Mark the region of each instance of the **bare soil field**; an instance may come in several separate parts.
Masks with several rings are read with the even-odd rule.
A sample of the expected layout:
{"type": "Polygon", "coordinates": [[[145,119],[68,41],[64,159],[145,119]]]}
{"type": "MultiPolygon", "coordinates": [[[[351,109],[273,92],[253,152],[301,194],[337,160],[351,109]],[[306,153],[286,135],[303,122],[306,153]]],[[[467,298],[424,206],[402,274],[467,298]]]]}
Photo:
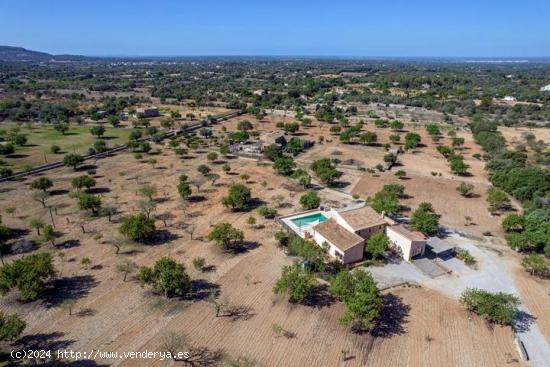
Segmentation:
{"type": "MultiPolygon", "coordinates": [[[[0,299],[0,307],[7,312],[19,312],[29,324],[20,343],[28,347],[58,349],[120,351],[158,350],[166,333],[172,331],[185,333],[194,347],[206,348],[202,360],[218,361],[216,351],[223,350],[231,356],[247,356],[266,366],[332,366],[336,365],[409,366],[503,366],[517,357],[510,330],[505,328],[488,329],[480,318],[471,316],[454,301],[436,292],[413,288],[391,290],[385,297],[391,303],[386,326],[377,330],[374,336],[354,334],[338,323],[343,306],[329,297],[313,306],[291,305],[284,299],[274,296],[272,290],[283,266],[292,262],[276,247],[272,234],[280,228],[273,221],[261,219],[253,212],[230,212],[219,203],[232,182],[242,182],[239,174],[246,173],[251,177],[246,181],[256,201],[275,206],[272,197],[282,194],[286,203],[278,212],[285,214],[295,211],[300,191],[292,181],[274,174],[270,166],[245,159],[229,159],[232,174],[223,174],[220,161],[209,165],[221,177],[216,183],[204,182],[198,191],[194,186],[190,204],[184,207],[176,191],[178,175],[185,172],[192,181],[200,179],[196,166],[205,162],[206,146],[180,160],[167,148],[154,157],[156,164],[147,164],[147,159],[137,160],[129,153],[96,161],[96,193],[102,196],[103,205],[115,206],[119,212],[110,223],[106,217],[90,217],[77,210],[75,200],[68,197],[71,179],[84,173],[88,167],[82,167],[77,173],[65,168],[46,173],[55,182],[48,203],[56,208],[53,216],[59,236],[54,247],[50,243],[40,244],[41,250],[53,253],[59,275],[41,300],[21,305],[12,294],[0,299]],[[124,259],[150,266],[165,255],[184,263],[194,282],[195,294],[191,300],[164,299],[139,286],[131,275],[125,283],[115,267],[124,259]],[[121,216],[138,211],[138,189],[147,182],[157,187],[155,214],[165,214],[167,226],[156,220],[162,235],[155,243],[147,245],[126,244],[117,256],[114,249],[108,242],[116,239],[121,216]],[[213,224],[228,221],[244,231],[247,245],[241,254],[224,253],[205,239],[213,224]],[[205,299],[213,291],[218,291],[222,300],[225,296],[238,312],[231,316],[215,317],[214,310],[205,299]],[[211,270],[203,273],[193,268],[192,259],[203,256],[211,270]],[[294,338],[277,337],[271,329],[274,323],[296,334],[294,338]],[[71,315],[60,306],[65,298],[77,300],[71,315]],[[253,227],[245,223],[249,215],[257,216],[258,223],[253,227]],[[354,356],[344,363],[341,357],[342,349],[354,356]],[[89,266],[82,265],[81,260],[87,256],[92,262],[89,266]]],[[[20,230],[20,238],[37,239],[36,233],[26,229],[31,219],[40,217],[49,224],[49,212],[31,198],[30,180],[1,184],[0,205],[2,211],[18,203],[14,215],[3,215],[4,224],[20,230]]],[[[115,365],[144,366],[173,364],[169,361],[112,360],[97,362],[115,365]]]]}
{"type": "Polygon", "coordinates": [[[521,143],[525,145],[524,135],[529,134],[533,134],[536,138],[536,140],[542,140],[545,142],[550,142],[550,129],[546,128],[539,128],[517,127],[511,127],[499,126],[499,130],[503,135],[509,144],[513,146],[521,143]]]}
{"type": "MultiPolygon", "coordinates": [[[[486,193],[489,186],[475,183],[473,194],[467,198],[460,195],[455,189],[462,180],[416,175],[410,175],[408,179],[404,180],[396,178],[391,172],[385,172],[376,177],[370,174],[364,174],[360,180],[353,188],[351,192],[363,198],[374,195],[378,191],[386,184],[397,183],[405,186],[405,191],[408,196],[400,202],[413,210],[423,201],[432,203],[435,211],[441,215],[440,221],[443,225],[480,236],[485,232],[490,232],[494,235],[500,236],[504,234],[500,225],[503,216],[491,215],[488,210],[488,205],[486,201],[486,193]],[[466,225],[465,216],[471,217],[473,223],[466,225]]],[[[408,216],[412,213],[404,213],[408,216]]]]}
{"type": "Polygon", "coordinates": [[[547,340],[550,340],[550,314],[548,310],[550,302],[550,280],[537,278],[530,275],[522,269],[519,265],[514,273],[514,278],[515,284],[519,291],[523,302],[533,314],[542,333],[547,340]]]}

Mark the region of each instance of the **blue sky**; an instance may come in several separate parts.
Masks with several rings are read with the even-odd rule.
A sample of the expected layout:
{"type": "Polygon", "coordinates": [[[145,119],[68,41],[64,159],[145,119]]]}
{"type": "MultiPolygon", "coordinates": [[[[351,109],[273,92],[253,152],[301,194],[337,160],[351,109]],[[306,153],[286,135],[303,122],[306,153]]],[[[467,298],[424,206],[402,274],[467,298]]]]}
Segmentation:
{"type": "Polygon", "coordinates": [[[509,57],[550,56],[550,0],[450,0],[389,0],[379,1],[363,0],[304,1],[270,0],[183,0],[177,1],[107,0],[0,0],[0,45],[13,45],[46,52],[94,55],[310,55],[337,56],[436,56],[449,57],[460,56],[509,57]]]}

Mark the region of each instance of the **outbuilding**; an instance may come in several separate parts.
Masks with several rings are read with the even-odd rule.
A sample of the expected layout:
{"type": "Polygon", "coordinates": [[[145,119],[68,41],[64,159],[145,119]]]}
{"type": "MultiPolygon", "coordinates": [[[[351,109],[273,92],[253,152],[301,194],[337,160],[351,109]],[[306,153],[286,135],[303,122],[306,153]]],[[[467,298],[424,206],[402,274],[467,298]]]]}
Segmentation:
{"type": "Polygon", "coordinates": [[[410,230],[403,225],[387,226],[386,229],[386,233],[392,245],[401,251],[405,260],[410,261],[416,256],[422,256],[424,253],[426,245],[426,238],[422,233],[410,230]]]}

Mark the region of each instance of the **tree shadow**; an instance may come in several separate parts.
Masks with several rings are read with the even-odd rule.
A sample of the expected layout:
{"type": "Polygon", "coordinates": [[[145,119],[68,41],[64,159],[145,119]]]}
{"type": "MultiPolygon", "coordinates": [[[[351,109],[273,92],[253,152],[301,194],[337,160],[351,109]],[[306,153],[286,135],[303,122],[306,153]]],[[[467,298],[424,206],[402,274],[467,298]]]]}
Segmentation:
{"type": "Polygon", "coordinates": [[[87,165],[82,165],[78,167],[77,166],[77,171],[84,171],[93,170],[97,169],[97,166],[93,164],[85,164],[87,165]]]}
{"type": "Polygon", "coordinates": [[[180,238],[180,236],[165,229],[161,229],[156,231],[154,236],[143,243],[147,245],[154,245],[152,246],[165,244],[176,240],[180,238]]]}
{"type": "Polygon", "coordinates": [[[375,337],[388,338],[397,335],[401,335],[407,332],[403,325],[408,322],[407,317],[410,311],[410,306],[403,303],[402,298],[390,293],[382,296],[383,300],[383,306],[378,317],[376,318],[374,327],[371,331],[371,335],[375,337]]]}
{"type": "Polygon", "coordinates": [[[89,317],[93,316],[97,314],[97,311],[93,309],[89,308],[82,308],[75,313],[75,316],[82,317],[89,317]]]}
{"type": "Polygon", "coordinates": [[[97,286],[99,283],[93,276],[87,275],[79,275],[81,276],[64,277],[58,278],[48,284],[43,296],[43,303],[48,308],[59,306],[63,302],[67,300],[74,300],[82,298],[88,295],[91,289],[97,286]]]}
{"type": "Polygon", "coordinates": [[[207,280],[203,279],[196,279],[191,281],[191,290],[186,298],[196,301],[205,300],[209,298],[213,293],[216,297],[219,295],[220,289],[219,285],[212,283],[207,280]]]}
{"type": "Polygon", "coordinates": [[[26,349],[39,350],[52,350],[64,349],[68,347],[73,344],[76,340],[61,339],[66,334],[59,332],[53,332],[51,333],[43,333],[27,335],[20,338],[15,342],[15,345],[20,346],[26,349]]]}
{"type": "Polygon", "coordinates": [[[256,315],[253,307],[244,305],[232,305],[226,308],[225,308],[223,316],[231,319],[231,321],[248,320],[256,315]]]}
{"type": "MultiPolygon", "coordinates": [[[[14,254],[22,254],[34,251],[38,249],[39,245],[34,241],[23,238],[23,239],[18,240],[11,244],[12,245],[7,245],[4,247],[9,247],[9,250],[7,252],[14,254]]],[[[3,249],[2,247],[2,251],[6,251],[3,249]]]]}
{"type": "Polygon", "coordinates": [[[187,200],[191,203],[197,203],[202,202],[206,200],[206,197],[202,195],[195,195],[188,197],[188,199],[187,200]]]}
{"type": "Polygon", "coordinates": [[[97,188],[92,188],[88,190],[88,193],[93,194],[102,194],[109,193],[111,190],[109,188],[103,187],[95,187],[97,188]]]}
{"type": "Polygon", "coordinates": [[[215,272],[217,268],[215,265],[207,265],[203,267],[202,266],[201,272],[206,273],[208,273],[215,272]]]}
{"type": "Polygon", "coordinates": [[[247,203],[246,207],[246,211],[251,210],[257,209],[259,207],[267,204],[266,202],[258,198],[251,198],[247,203]]]}
{"type": "Polygon", "coordinates": [[[53,189],[55,190],[50,190],[49,193],[50,196],[57,196],[64,195],[69,193],[69,190],[65,189],[53,189]]]}
{"type": "Polygon", "coordinates": [[[250,251],[259,247],[261,245],[257,242],[251,241],[240,241],[232,246],[227,252],[229,252],[236,255],[245,253],[250,251]]]}
{"type": "Polygon", "coordinates": [[[9,235],[11,239],[13,239],[17,240],[30,234],[30,230],[29,229],[21,228],[12,228],[10,229],[10,233],[9,235]]]}
{"type": "Polygon", "coordinates": [[[312,293],[301,302],[302,305],[319,309],[325,307],[329,307],[337,301],[337,298],[333,294],[329,292],[327,284],[322,284],[324,285],[317,286],[312,293]]]}
{"type": "Polygon", "coordinates": [[[191,348],[189,352],[189,357],[183,361],[187,364],[198,367],[219,366],[224,356],[224,352],[220,349],[214,350],[210,350],[205,347],[199,347],[195,348],[191,348]]]}
{"type": "Polygon", "coordinates": [[[60,243],[56,244],[55,248],[66,248],[66,249],[80,246],[81,245],[80,240],[76,239],[71,239],[60,243]]]}
{"type": "Polygon", "coordinates": [[[516,316],[515,321],[514,319],[513,327],[515,331],[520,333],[524,333],[530,330],[531,325],[534,323],[537,318],[534,316],[524,311],[520,310],[516,316]]]}

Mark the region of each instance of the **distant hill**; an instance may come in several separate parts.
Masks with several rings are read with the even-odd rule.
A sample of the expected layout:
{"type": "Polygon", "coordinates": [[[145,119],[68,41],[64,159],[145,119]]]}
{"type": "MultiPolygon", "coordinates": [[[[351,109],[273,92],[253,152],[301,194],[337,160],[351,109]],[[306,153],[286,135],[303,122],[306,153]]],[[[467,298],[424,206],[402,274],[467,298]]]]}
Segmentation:
{"type": "Polygon", "coordinates": [[[5,46],[0,46],[0,61],[8,61],[13,62],[17,61],[28,62],[52,62],[75,61],[90,59],[90,58],[84,56],[70,55],[53,55],[48,53],[30,50],[21,47],[5,46]]]}

